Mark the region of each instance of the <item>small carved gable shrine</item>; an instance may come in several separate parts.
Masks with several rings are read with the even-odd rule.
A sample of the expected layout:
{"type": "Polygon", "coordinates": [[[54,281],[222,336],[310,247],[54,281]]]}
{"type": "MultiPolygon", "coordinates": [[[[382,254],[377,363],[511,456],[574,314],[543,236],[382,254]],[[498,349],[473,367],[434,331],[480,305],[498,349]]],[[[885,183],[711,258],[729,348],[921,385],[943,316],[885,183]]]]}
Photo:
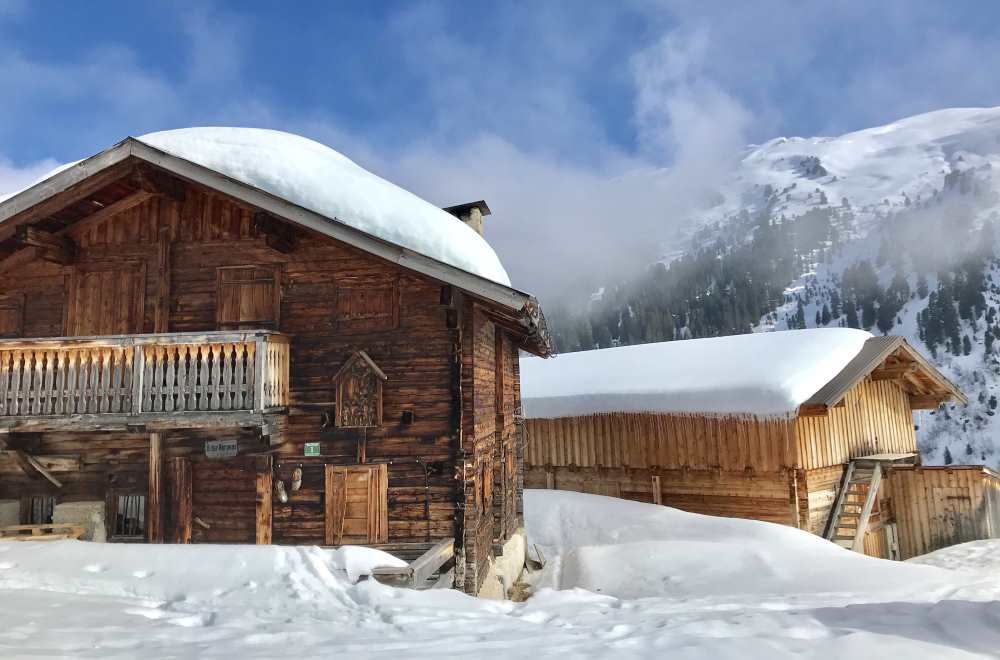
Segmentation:
{"type": "Polygon", "coordinates": [[[217,128],[170,131],[124,141],[0,202],[0,534],[80,534],[85,540],[158,543],[365,544],[408,560],[432,555],[438,563],[420,578],[474,593],[502,588],[496,572],[512,562],[497,560],[522,532],[523,438],[520,422],[519,351],[545,356],[551,351],[544,317],[534,297],[511,287],[497,255],[482,236],[485,201],[441,209],[375,176],[323,145],[277,131],[217,128]]]}
{"type": "Polygon", "coordinates": [[[336,427],[341,428],[374,428],[382,425],[382,389],[387,377],[364,351],[356,351],[347,361],[333,378],[336,391],[336,427]]]}

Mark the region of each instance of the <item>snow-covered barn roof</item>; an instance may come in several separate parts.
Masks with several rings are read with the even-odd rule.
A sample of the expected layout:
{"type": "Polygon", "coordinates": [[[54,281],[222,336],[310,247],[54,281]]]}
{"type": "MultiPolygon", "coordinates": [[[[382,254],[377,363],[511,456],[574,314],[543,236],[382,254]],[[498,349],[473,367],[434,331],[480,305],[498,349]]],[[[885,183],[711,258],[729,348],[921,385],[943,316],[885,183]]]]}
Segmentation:
{"type": "Polygon", "coordinates": [[[126,140],[88,159],[60,167],[29,188],[0,199],[0,223],[18,222],[40,203],[130,159],[144,161],[177,176],[205,185],[288,221],[332,237],[377,256],[459,288],[517,313],[517,322],[529,338],[528,349],[545,355],[549,349],[545,322],[535,298],[513,288],[497,254],[477,232],[451,214],[364,169],[329,147],[299,136],[272,130],[241,128],[189,128],[151,134],[126,140]]]}
{"type": "MultiPolygon", "coordinates": [[[[553,418],[612,412],[648,412],[695,414],[778,416],[795,415],[830,383],[855,383],[881,364],[869,359],[882,350],[866,351],[866,346],[885,348],[883,339],[861,330],[838,328],[820,328],[657,343],[562,354],[552,359],[524,358],[519,362],[524,416],[531,418],[553,418]]],[[[962,394],[925,361],[915,368],[929,369],[955,392],[941,393],[941,398],[962,398],[962,394]]],[[[838,388],[826,388],[828,396],[814,405],[836,405],[838,388]]]]}

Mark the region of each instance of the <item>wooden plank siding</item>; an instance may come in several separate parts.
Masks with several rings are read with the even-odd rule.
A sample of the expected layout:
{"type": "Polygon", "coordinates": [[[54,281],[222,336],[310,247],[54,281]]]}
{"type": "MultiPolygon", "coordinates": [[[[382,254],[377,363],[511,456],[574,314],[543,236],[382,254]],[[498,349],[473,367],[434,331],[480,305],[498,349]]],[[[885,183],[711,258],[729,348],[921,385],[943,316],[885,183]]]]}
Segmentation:
{"type": "Polygon", "coordinates": [[[621,497],[638,501],[654,502],[704,514],[760,519],[791,525],[798,524],[798,508],[795,481],[795,425],[792,419],[727,418],[635,413],[614,413],[571,418],[525,420],[525,486],[529,488],[553,488],[621,497]],[[653,493],[654,483],[659,483],[659,493],[653,493]]]}
{"type": "Polygon", "coordinates": [[[874,380],[867,377],[847,393],[843,405],[830,409],[825,416],[803,416],[796,419],[800,466],[807,470],[846,463],[854,457],[884,453],[917,453],[916,438],[908,395],[891,380],[874,380]]]}
{"type": "Polygon", "coordinates": [[[1000,538],[1000,475],[980,466],[907,467],[892,467],[887,482],[887,492],[898,531],[901,556],[905,559],[927,553],[954,544],[985,538],[1000,538]]]}
{"type": "MultiPolygon", "coordinates": [[[[164,471],[166,493],[179,477],[190,494],[170,498],[187,506],[180,522],[168,511],[164,538],[200,541],[323,544],[327,539],[324,490],[326,465],[384,464],[387,493],[384,530],[391,544],[414,544],[456,538],[456,583],[476,592],[485,573],[494,541],[504,541],[520,522],[521,437],[515,412],[520,409],[516,347],[509,334],[487,318],[477,299],[442,284],[329,238],[295,228],[294,250],[288,253],[272,248],[254,220],[255,209],[189,182],[183,203],[156,194],[103,219],[64,230],[77,243],[77,262],[66,266],[34,259],[0,280],[2,300],[28,301],[5,327],[27,338],[66,336],[68,328],[95,329],[105,317],[80,301],[91,291],[103,291],[100,300],[123,311],[108,322],[138,332],[203,332],[243,324],[244,311],[219,299],[220,281],[231,289],[231,273],[272,273],[238,307],[290,338],[287,416],[271,432],[285,441],[274,449],[258,429],[166,430],[161,435],[164,465],[184,466],[164,471]],[[345,361],[363,349],[386,375],[381,427],[342,430],[325,424],[336,396],[332,378],[345,361]],[[263,451],[273,454],[271,479],[286,486],[287,502],[272,498],[272,516],[259,515],[255,503],[269,500],[261,490],[268,481],[244,463],[263,451]],[[237,440],[240,457],[214,460],[205,457],[205,440],[237,440]],[[79,279],[80,272],[115,272],[114,264],[127,264],[128,278],[79,279]],[[356,311],[369,298],[379,306],[377,318],[356,311]],[[302,469],[301,489],[288,490],[294,470],[302,469]],[[304,456],[305,443],[320,443],[320,456],[304,456]],[[103,295],[123,280],[129,289],[121,295],[103,295]],[[513,467],[498,468],[510,455],[513,467]],[[266,307],[273,298],[276,308],[271,315],[266,307]]],[[[62,490],[26,474],[9,457],[0,457],[0,500],[35,493],[55,494],[60,502],[103,500],[116,491],[144,493],[149,477],[147,433],[46,433],[32,439],[34,456],[78,456],[80,469],[60,476],[62,490]]]]}

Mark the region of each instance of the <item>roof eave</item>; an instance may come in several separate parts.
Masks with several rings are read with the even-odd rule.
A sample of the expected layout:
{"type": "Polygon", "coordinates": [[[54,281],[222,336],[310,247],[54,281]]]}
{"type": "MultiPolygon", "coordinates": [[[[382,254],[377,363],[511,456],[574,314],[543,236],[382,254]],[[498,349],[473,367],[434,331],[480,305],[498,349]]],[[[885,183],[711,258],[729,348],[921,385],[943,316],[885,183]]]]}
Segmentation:
{"type": "Polygon", "coordinates": [[[329,218],[206,167],[160,150],[130,136],[107,150],[74,165],[0,203],[0,224],[80,182],[132,157],[164,169],[175,175],[209,187],[306,228],[331,237],[403,267],[457,287],[479,297],[528,316],[537,302],[531,295],[379,238],[348,225],[335,218],[329,218]]]}

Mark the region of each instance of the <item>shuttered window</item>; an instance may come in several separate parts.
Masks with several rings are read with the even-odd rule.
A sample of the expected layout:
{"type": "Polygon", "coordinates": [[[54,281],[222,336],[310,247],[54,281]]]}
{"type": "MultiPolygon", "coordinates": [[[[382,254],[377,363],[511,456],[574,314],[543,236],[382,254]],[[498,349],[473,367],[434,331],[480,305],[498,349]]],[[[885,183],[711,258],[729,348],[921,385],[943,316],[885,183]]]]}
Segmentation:
{"type": "Polygon", "coordinates": [[[78,265],[73,274],[67,323],[67,333],[71,336],[119,335],[141,333],[143,329],[146,276],[145,264],[141,263],[93,263],[78,265]]]}
{"type": "Polygon", "coordinates": [[[345,332],[366,332],[392,330],[398,326],[398,287],[395,279],[377,278],[341,278],[336,281],[336,305],[335,322],[338,330],[345,332]]]}
{"type": "Polygon", "coordinates": [[[0,338],[13,338],[23,336],[23,326],[24,296],[20,294],[10,294],[6,295],[0,295],[0,338]]]}
{"type": "Polygon", "coordinates": [[[279,273],[277,267],[251,267],[226,267],[218,269],[217,304],[217,324],[219,329],[278,329],[280,298],[279,273]]]}

